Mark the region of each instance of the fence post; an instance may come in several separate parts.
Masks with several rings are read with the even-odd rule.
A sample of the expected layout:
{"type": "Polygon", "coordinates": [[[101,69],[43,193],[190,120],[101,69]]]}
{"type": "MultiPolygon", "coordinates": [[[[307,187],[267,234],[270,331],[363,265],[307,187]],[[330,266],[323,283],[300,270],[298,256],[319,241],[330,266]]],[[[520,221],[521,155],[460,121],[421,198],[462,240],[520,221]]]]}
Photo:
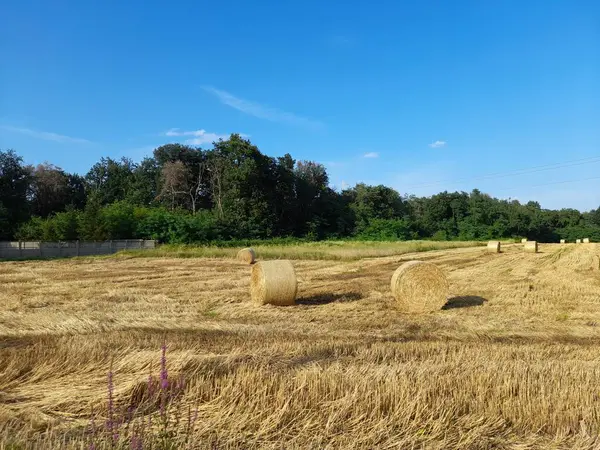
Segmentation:
{"type": "Polygon", "coordinates": [[[110,240],[110,249],[109,253],[113,253],[113,240],[110,240]]]}
{"type": "Polygon", "coordinates": [[[61,256],[62,256],[62,247],[60,239],[58,242],[58,255],[61,256]]]}
{"type": "Polygon", "coordinates": [[[23,255],[22,247],[22,243],[23,242],[19,241],[19,257],[22,257],[23,255]]]}
{"type": "Polygon", "coordinates": [[[129,240],[127,238],[125,241],[125,250],[127,250],[129,245],[127,244],[129,244],[129,240]]]}
{"type": "Polygon", "coordinates": [[[76,242],[76,255],[79,256],[80,256],[80,242],[78,239],[76,242]]]}
{"type": "Polygon", "coordinates": [[[43,252],[42,248],[43,244],[43,241],[39,241],[38,243],[39,249],[39,256],[42,257],[43,257],[43,252]]]}

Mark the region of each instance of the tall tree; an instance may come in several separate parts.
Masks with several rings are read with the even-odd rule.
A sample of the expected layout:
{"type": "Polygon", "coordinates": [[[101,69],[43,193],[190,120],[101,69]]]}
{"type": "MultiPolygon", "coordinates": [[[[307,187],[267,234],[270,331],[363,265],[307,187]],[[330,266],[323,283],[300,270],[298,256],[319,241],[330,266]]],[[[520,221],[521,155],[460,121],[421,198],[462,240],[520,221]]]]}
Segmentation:
{"type": "Polygon", "coordinates": [[[144,158],[136,167],[133,173],[129,190],[125,199],[133,204],[147,206],[154,204],[158,199],[159,193],[158,189],[160,177],[160,168],[154,158],[144,158]]]}
{"type": "Polygon", "coordinates": [[[107,239],[108,235],[102,212],[102,204],[98,194],[91,194],[88,198],[88,200],[84,210],[79,219],[79,237],[84,240],[99,241],[107,239]]]}
{"type": "Polygon", "coordinates": [[[407,210],[398,192],[393,189],[382,185],[374,186],[369,186],[360,182],[349,192],[353,199],[350,205],[355,214],[357,229],[359,232],[368,226],[371,219],[401,219],[407,210]]]}
{"type": "Polygon", "coordinates": [[[238,135],[234,134],[227,140],[216,142],[213,150],[208,157],[209,166],[214,202],[223,219],[232,226],[240,237],[265,237],[272,236],[275,232],[276,214],[273,202],[276,183],[275,166],[273,159],[262,154],[254,144],[238,135]]]}
{"type": "Polygon", "coordinates": [[[68,201],[69,205],[75,209],[80,210],[84,208],[87,200],[86,186],[84,177],[77,174],[73,174],[67,173],[67,181],[68,201]]]}
{"type": "Polygon", "coordinates": [[[205,172],[201,165],[195,171],[190,168],[186,167],[182,161],[177,161],[173,162],[167,162],[163,165],[161,173],[161,183],[162,187],[160,197],[168,200],[172,209],[182,204],[178,199],[182,199],[184,204],[189,204],[191,208],[192,214],[196,213],[198,203],[201,197],[205,193],[203,189],[204,184],[203,180],[203,176],[205,172]]]}
{"type": "Polygon", "coordinates": [[[95,195],[97,200],[103,205],[108,204],[125,199],[131,186],[134,171],[136,166],[130,159],[126,158],[119,160],[114,160],[110,158],[101,158],[101,160],[92,167],[85,177],[88,189],[91,194],[95,195]]]}
{"type": "Polygon", "coordinates": [[[31,205],[33,214],[44,218],[53,213],[64,211],[66,207],[70,202],[69,179],[62,169],[47,162],[37,165],[33,171],[33,178],[31,188],[31,205]]]}
{"type": "Polygon", "coordinates": [[[294,172],[296,177],[296,190],[298,202],[301,207],[298,212],[299,216],[297,234],[302,235],[307,235],[315,238],[319,238],[323,236],[323,230],[332,224],[326,219],[327,213],[327,205],[331,195],[329,191],[329,178],[325,167],[321,164],[311,161],[298,161],[294,172]]]}
{"type": "Polygon", "coordinates": [[[24,165],[21,157],[16,154],[13,150],[0,151],[0,239],[11,239],[14,233],[18,228],[20,224],[24,222],[28,219],[30,214],[29,209],[28,196],[32,179],[32,167],[24,165]]]}

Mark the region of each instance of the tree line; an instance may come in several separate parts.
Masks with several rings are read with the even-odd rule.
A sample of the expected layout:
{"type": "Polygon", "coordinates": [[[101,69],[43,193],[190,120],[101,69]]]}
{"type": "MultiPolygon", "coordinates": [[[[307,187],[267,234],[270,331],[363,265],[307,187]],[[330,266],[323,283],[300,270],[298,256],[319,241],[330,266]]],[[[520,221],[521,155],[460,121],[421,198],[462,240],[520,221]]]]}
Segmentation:
{"type": "Polygon", "coordinates": [[[281,157],[268,157],[249,141],[234,133],[228,139],[215,142],[210,150],[179,144],[166,144],[155,149],[152,156],[136,163],[129,159],[101,158],[84,176],[67,172],[49,163],[30,166],[13,150],[0,151],[0,240],[56,240],[155,239],[167,243],[193,243],[290,237],[314,240],[344,238],[383,240],[431,239],[442,240],[470,240],[526,237],[544,242],[587,237],[600,241],[600,208],[583,213],[575,209],[549,210],[532,201],[525,203],[494,198],[477,190],[470,192],[444,192],[428,197],[401,194],[385,185],[372,186],[361,183],[339,192],[331,188],[325,166],[312,161],[295,161],[289,153],[281,157]]]}

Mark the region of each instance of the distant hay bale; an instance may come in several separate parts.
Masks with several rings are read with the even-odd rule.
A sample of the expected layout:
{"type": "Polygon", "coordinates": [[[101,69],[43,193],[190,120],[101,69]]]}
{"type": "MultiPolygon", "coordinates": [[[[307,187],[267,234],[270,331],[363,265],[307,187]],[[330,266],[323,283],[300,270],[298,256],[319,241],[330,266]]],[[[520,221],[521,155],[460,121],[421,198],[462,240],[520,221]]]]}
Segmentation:
{"type": "Polygon", "coordinates": [[[581,243],[581,239],[576,239],[576,244],[580,244],[581,243]]]}
{"type": "Polygon", "coordinates": [[[489,241],[487,245],[487,251],[490,252],[496,253],[500,253],[501,247],[501,243],[498,241],[489,241]]]}
{"type": "Polygon", "coordinates": [[[522,240],[521,238],[521,243],[526,243],[527,241],[526,237],[525,239],[524,237],[522,240]]]}
{"type": "Polygon", "coordinates": [[[566,242],[566,240],[564,239],[560,239],[560,244],[565,244],[566,242]]]}
{"type": "Polygon", "coordinates": [[[429,312],[441,309],[447,301],[448,291],[448,282],[443,272],[436,265],[420,261],[409,261],[400,266],[394,273],[391,280],[391,291],[397,302],[399,309],[407,312],[416,313],[429,312]]]}
{"type": "Polygon", "coordinates": [[[590,243],[590,238],[584,238],[583,241],[583,243],[590,243]]]}
{"type": "Polygon", "coordinates": [[[595,270],[600,270],[600,256],[598,255],[594,255],[592,259],[592,269],[595,270]]]}
{"type": "Polygon", "coordinates": [[[538,245],[537,241],[527,241],[524,246],[524,250],[527,252],[531,252],[536,253],[538,252],[538,245]]]}
{"type": "Polygon", "coordinates": [[[252,264],[255,262],[256,258],[256,254],[253,248],[244,248],[237,253],[237,260],[244,262],[248,264],[252,264]]]}
{"type": "Polygon", "coordinates": [[[251,297],[254,302],[262,305],[267,304],[271,304],[281,306],[294,305],[297,292],[297,280],[294,268],[291,262],[287,260],[273,260],[271,261],[262,261],[253,265],[251,273],[251,297]]]}

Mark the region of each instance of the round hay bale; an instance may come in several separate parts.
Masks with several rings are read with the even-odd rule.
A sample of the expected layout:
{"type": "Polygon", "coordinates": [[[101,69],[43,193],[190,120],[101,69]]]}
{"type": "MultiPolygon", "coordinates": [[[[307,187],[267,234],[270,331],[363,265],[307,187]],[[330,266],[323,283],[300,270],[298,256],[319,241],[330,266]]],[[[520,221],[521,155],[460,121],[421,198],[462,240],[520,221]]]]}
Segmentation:
{"type": "Polygon", "coordinates": [[[566,242],[566,240],[564,239],[560,239],[560,244],[565,244],[566,242]]]}
{"type": "Polygon", "coordinates": [[[526,243],[527,241],[526,237],[525,239],[524,237],[522,240],[521,238],[521,243],[526,243]]]}
{"type": "Polygon", "coordinates": [[[448,291],[448,282],[443,272],[436,265],[420,261],[409,261],[400,266],[394,273],[391,280],[391,291],[397,302],[399,308],[405,312],[416,313],[429,312],[441,309],[447,301],[448,291]]]}
{"type": "Polygon", "coordinates": [[[297,280],[294,268],[291,262],[287,260],[273,260],[271,261],[262,261],[253,265],[251,272],[251,297],[254,302],[262,305],[267,304],[282,306],[291,305],[295,304],[295,300],[297,292],[297,280]]]}
{"type": "Polygon", "coordinates": [[[581,243],[581,239],[576,239],[576,244],[580,244],[581,243]]]}
{"type": "Polygon", "coordinates": [[[524,246],[524,250],[527,252],[531,252],[536,253],[538,252],[538,245],[537,241],[527,241],[524,246]]]}
{"type": "Polygon", "coordinates": [[[595,270],[600,270],[600,256],[598,255],[593,255],[592,262],[592,269],[595,270]]]}
{"type": "Polygon", "coordinates": [[[487,251],[490,252],[496,253],[500,253],[501,247],[501,243],[498,241],[489,241],[487,245],[487,251]]]}
{"type": "Polygon", "coordinates": [[[248,264],[252,264],[255,262],[256,258],[256,254],[253,248],[244,248],[237,253],[237,258],[238,260],[248,264]]]}
{"type": "Polygon", "coordinates": [[[590,243],[590,238],[584,238],[583,241],[583,243],[590,243]]]}

